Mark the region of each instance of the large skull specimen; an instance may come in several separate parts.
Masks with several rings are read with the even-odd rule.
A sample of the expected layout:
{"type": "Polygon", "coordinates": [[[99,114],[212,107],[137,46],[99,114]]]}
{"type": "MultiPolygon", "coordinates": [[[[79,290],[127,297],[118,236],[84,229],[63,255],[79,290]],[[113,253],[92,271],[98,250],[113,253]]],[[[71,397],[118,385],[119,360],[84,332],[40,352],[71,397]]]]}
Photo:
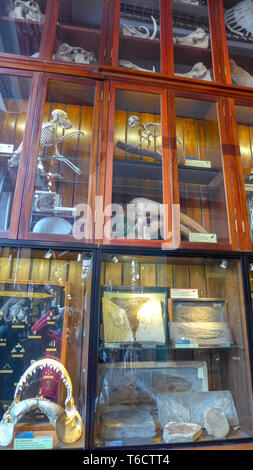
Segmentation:
{"type": "Polygon", "coordinates": [[[82,419],[75,406],[72,391],[72,383],[68,373],[64,366],[57,360],[50,358],[44,358],[33,363],[25,372],[20,379],[16,387],[13,402],[4,414],[0,424],[0,446],[7,446],[11,444],[13,438],[14,430],[16,425],[24,415],[33,410],[38,409],[48,417],[49,421],[55,428],[58,439],[65,443],[73,443],[80,439],[84,431],[82,419]],[[54,372],[57,372],[66,387],[66,397],[64,407],[42,396],[22,400],[21,397],[22,392],[27,385],[31,377],[39,371],[43,371],[46,367],[50,369],[54,372]]]}

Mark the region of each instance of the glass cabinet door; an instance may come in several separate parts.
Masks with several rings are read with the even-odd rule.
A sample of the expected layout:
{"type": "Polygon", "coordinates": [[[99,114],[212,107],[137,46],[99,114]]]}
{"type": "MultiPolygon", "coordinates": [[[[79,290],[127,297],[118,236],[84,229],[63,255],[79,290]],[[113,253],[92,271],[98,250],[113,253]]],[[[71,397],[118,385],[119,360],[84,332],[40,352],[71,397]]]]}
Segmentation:
{"type": "Polygon", "coordinates": [[[39,250],[27,248],[13,248],[1,247],[0,264],[1,268],[0,283],[0,344],[1,348],[0,363],[0,449],[26,450],[79,447],[83,449],[85,433],[85,413],[87,386],[87,363],[92,263],[92,253],[55,250],[39,250]]]}
{"type": "Polygon", "coordinates": [[[174,75],[201,80],[212,81],[213,79],[212,53],[207,0],[194,0],[187,2],[180,0],[172,0],[172,7],[173,36],[174,48],[174,75]]]}
{"type": "Polygon", "coordinates": [[[162,239],[163,235],[160,231],[158,224],[161,215],[160,208],[163,203],[162,170],[163,151],[162,146],[161,101],[161,94],[144,92],[125,89],[116,89],[115,96],[114,120],[110,124],[112,128],[112,139],[109,146],[108,169],[112,160],[112,174],[108,170],[105,192],[105,202],[108,207],[112,202],[111,213],[112,217],[110,231],[108,229],[109,225],[106,225],[105,238],[156,240],[162,239]]]}
{"type": "Polygon", "coordinates": [[[93,65],[99,63],[101,29],[103,6],[103,0],[95,0],[91,2],[88,0],[61,0],[59,14],[54,51],[52,58],[54,60],[80,64],[93,65]]]}
{"type": "Polygon", "coordinates": [[[26,1],[1,0],[0,5],[0,52],[33,57],[39,57],[39,52],[43,27],[45,20],[46,4],[46,0],[26,1]]]}
{"type": "Polygon", "coordinates": [[[225,25],[226,27],[227,41],[230,63],[231,78],[233,84],[246,87],[253,87],[253,61],[252,57],[253,37],[253,28],[252,24],[253,12],[253,5],[251,1],[239,0],[223,0],[225,25]]]}
{"type": "Polygon", "coordinates": [[[253,437],[252,395],[242,283],[240,260],[202,257],[189,258],[158,256],[136,256],[129,253],[120,254],[111,251],[103,254],[100,279],[100,294],[98,318],[99,326],[96,391],[94,400],[95,414],[94,443],[97,447],[112,446],[160,445],[185,443],[205,444],[219,440],[229,440],[253,437]]]}
{"type": "MultiPolygon", "coordinates": [[[[0,79],[0,232],[9,232],[14,205],[14,198],[16,189],[20,190],[23,182],[19,181],[19,186],[16,187],[20,166],[25,166],[26,162],[23,155],[23,150],[24,146],[23,141],[32,81],[30,77],[0,74],[0,79]]],[[[24,151],[27,152],[27,145],[24,151]]],[[[19,220],[16,220],[17,225],[19,220]]]]}
{"type": "Polygon", "coordinates": [[[119,49],[118,66],[128,69],[152,72],[161,72],[160,55],[160,0],[120,0],[120,28],[119,49]]]}
{"type": "Polygon", "coordinates": [[[252,133],[253,125],[253,106],[244,106],[237,104],[235,106],[237,125],[237,129],[239,144],[240,153],[243,170],[247,203],[248,215],[251,234],[251,240],[253,244],[253,157],[252,153],[253,145],[253,131],[252,133]]]}
{"type": "MultiPolygon", "coordinates": [[[[94,172],[90,171],[91,162],[93,131],[93,108],[95,89],[93,85],[89,85],[82,81],[59,81],[51,78],[47,83],[46,97],[40,130],[37,160],[37,165],[34,183],[29,231],[37,238],[44,234],[58,238],[58,235],[75,237],[79,240],[85,238],[86,232],[88,237],[90,223],[88,206],[90,199],[89,191],[92,186],[89,179],[94,177],[94,172]]],[[[29,201],[31,199],[29,186],[27,182],[26,189],[29,201]]]]}
{"type": "Polygon", "coordinates": [[[177,154],[180,208],[180,228],[182,241],[202,243],[201,242],[226,244],[230,243],[227,218],[226,198],[225,193],[221,147],[218,123],[217,108],[216,102],[208,101],[202,101],[180,97],[175,97],[177,154]]]}

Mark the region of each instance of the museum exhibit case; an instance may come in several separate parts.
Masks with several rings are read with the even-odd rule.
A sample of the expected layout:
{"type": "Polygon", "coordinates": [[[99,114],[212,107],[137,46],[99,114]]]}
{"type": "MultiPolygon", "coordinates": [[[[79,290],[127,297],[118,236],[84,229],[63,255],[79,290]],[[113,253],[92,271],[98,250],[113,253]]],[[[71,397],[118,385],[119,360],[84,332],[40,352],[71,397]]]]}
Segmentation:
{"type": "Polygon", "coordinates": [[[87,360],[92,268],[92,251],[75,252],[49,249],[13,248],[2,247],[0,260],[1,268],[1,294],[0,341],[1,346],[0,367],[1,396],[0,401],[0,449],[26,449],[34,438],[37,442],[37,448],[55,448],[84,446],[85,410],[87,388],[87,360]],[[82,370],[86,372],[81,375],[82,370]]]}
{"type": "Polygon", "coordinates": [[[218,439],[235,439],[239,437],[252,436],[251,402],[252,392],[248,382],[248,351],[240,260],[206,257],[140,256],[110,250],[101,256],[100,293],[98,316],[99,328],[95,406],[96,414],[94,436],[96,446],[115,446],[148,445],[165,443],[202,442],[218,439]]]}
{"type": "Polygon", "coordinates": [[[252,142],[253,110],[251,49],[253,16],[252,0],[53,0],[0,0],[0,247],[0,436],[0,449],[79,449],[130,448],[171,449],[196,448],[253,449],[252,377],[253,351],[252,266],[253,233],[252,142]]]}

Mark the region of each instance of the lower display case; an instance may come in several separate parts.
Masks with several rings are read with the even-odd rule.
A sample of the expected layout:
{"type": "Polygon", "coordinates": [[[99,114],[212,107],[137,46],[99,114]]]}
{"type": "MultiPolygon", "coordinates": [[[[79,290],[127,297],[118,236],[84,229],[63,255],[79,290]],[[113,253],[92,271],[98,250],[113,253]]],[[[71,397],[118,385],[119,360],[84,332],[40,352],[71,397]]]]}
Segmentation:
{"type": "Polygon", "coordinates": [[[92,263],[92,251],[79,252],[63,250],[3,247],[1,251],[0,262],[0,449],[24,450],[84,447],[85,435],[87,380],[87,360],[92,263]]]}
{"type": "Polygon", "coordinates": [[[185,257],[161,254],[157,256],[122,254],[110,251],[102,255],[100,279],[99,320],[99,336],[97,362],[96,392],[93,401],[95,409],[94,426],[94,447],[99,448],[107,447],[170,446],[207,446],[223,440],[226,444],[252,438],[253,434],[252,407],[252,388],[241,261],[235,258],[220,258],[196,256],[185,257]]]}

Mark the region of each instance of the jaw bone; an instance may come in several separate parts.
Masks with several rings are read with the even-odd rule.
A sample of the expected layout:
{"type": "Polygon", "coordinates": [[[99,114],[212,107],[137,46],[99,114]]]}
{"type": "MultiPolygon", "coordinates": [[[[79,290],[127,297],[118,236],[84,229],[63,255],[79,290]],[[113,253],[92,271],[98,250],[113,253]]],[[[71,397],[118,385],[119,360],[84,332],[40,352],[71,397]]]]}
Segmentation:
{"type": "Polygon", "coordinates": [[[55,426],[57,436],[59,440],[65,443],[73,443],[80,439],[84,431],[82,420],[80,415],[75,407],[74,400],[72,393],[72,383],[68,373],[64,366],[57,360],[49,358],[44,358],[33,363],[25,372],[20,379],[16,387],[14,395],[14,399],[11,405],[5,413],[0,423],[0,446],[7,446],[12,442],[15,426],[22,417],[30,411],[37,408],[45,414],[48,418],[50,423],[55,426]],[[23,400],[20,399],[23,390],[32,376],[39,370],[43,370],[46,367],[55,371],[59,374],[66,387],[66,396],[64,408],[48,399],[42,397],[30,398],[23,400]]]}

